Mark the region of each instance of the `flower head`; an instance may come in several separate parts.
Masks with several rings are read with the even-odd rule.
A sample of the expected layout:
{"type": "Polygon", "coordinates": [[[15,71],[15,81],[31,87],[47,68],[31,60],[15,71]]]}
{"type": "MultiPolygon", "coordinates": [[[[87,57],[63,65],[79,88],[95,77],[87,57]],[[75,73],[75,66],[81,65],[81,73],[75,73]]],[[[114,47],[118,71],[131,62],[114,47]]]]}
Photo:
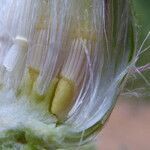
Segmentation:
{"type": "Polygon", "coordinates": [[[135,51],[135,36],[134,25],[131,8],[129,0],[5,0],[1,0],[0,5],[0,75],[1,88],[0,95],[0,132],[0,142],[4,145],[10,144],[22,147],[30,147],[54,149],[75,145],[79,143],[82,145],[92,139],[96,132],[101,129],[111,112],[113,108],[121,88],[129,67],[133,62],[135,51]]]}

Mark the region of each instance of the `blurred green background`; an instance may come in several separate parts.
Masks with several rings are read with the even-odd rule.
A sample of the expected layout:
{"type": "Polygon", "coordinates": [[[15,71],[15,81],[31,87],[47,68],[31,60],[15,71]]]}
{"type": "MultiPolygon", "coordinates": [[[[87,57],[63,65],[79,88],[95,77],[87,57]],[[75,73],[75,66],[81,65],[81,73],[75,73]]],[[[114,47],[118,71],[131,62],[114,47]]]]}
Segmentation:
{"type": "MultiPolygon", "coordinates": [[[[139,43],[142,43],[144,39],[150,30],[150,0],[133,0],[134,7],[136,20],[137,22],[139,36],[140,40],[139,38],[139,43]]],[[[140,63],[144,65],[146,63],[150,62],[150,49],[148,52],[141,56],[140,63]]],[[[145,45],[145,47],[149,45],[150,45],[150,36],[145,45]]]]}
{"type": "MultiPolygon", "coordinates": [[[[150,0],[133,0],[133,5],[135,17],[137,29],[138,29],[138,38],[137,47],[139,48],[146,37],[148,33],[149,31],[150,33],[150,0]]],[[[138,93],[140,97],[141,95],[145,98],[149,100],[150,100],[150,86],[145,82],[141,76],[137,74],[136,77],[131,78],[127,84],[127,85],[126,89],[132,92],[133,91],[137,91],[135,90],[136,88],[138,93]],[[141,89],[143,90],[140,90],[141,89]]],[[[150,63],[150,49],[149,49],[141,55],[140,56],[138,61],[137,66],[142,66],[148,63],[150,63]]],[[[150,70],[146,70],[148,71],[142,72],[143,75],[147,80],[150,84],[150,70]]],[[[143,49],[149,46],[150,46],[150,36],[144,45],[143,49]]]]}
{"type": "MultiPolygon", "coordinates": [[[[133,0],[135,8],[136,19],[139,27],[138,30],[139,28],[139,43],[142,43],[148,33],[149,31],[150,33],[150,0],[133,0]]],[[[139,60],[139,65],[143,65],[149,63],[150,63],[150,49],[142,55],[141,56],[139,60]]],[[[150,82],[150,71],[146,71],[144,75],[145,75],[149,82],[150,82]]],[[[150,44],[150,37],[149,37],[145,45],[145,47],[149,46],[150,44]]]]}
{"type": "Polygon", "coordinates": [[[138,20],[141,25],[141,30],[145,33],[149,31],[150,31],[150,0],[133,0],[133,5],[134,3],[135,9],[134,7],[136,14],[136,16],[138,20]]]}

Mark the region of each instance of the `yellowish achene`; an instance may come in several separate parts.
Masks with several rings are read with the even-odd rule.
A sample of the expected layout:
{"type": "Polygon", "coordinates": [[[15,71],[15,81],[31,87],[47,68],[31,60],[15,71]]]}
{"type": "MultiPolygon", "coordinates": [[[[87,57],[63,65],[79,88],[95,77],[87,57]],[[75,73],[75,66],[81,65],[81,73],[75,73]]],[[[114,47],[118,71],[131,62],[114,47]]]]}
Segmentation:
{"type": "Polygon", "coordinates": [[[57,116],[60,120],[64,118],[64,117],[68,111],[73,101],[75,86],[75,85],[72,81],[67,79],[68,78],[62,77],[59,81],[57,85],[57,86],[53,100],[51,108],[51,112],[57,116]]]}

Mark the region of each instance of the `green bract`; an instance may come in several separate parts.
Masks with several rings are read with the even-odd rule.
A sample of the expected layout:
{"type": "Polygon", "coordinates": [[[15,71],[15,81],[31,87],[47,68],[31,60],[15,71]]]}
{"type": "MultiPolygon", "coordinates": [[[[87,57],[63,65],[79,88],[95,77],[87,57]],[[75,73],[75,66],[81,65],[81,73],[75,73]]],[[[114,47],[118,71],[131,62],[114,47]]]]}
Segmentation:
{"type": "Polygon", "coordinates": [[[129,0],[0,0],[0,87],[0,149],[45,150],[56,150],[66,149],[70,150],[79,149],[93,149],[88,143],[92,142],[98,132],[102,129],[114,106],[124,82],[129,69],[136,62],[135,55],[135,35],[134,22],[131,8],[131,4],[129,0]]]}

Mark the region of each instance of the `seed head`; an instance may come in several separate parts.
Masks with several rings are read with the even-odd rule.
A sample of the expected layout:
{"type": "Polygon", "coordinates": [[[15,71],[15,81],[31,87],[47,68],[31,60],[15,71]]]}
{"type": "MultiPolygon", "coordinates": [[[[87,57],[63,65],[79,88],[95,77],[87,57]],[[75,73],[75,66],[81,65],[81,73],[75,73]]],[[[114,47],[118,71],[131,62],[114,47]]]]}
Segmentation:
{"type": "Polygon", "coordinates": [[[1,87],[0,94],[0,129],[0,141],[4,147],[11,144],[14,149],[21,148],[53,149],[71,147],[78,145],[82,145],[93,139],[94,135],[101,129],[111,112],[122,87],[130,65],[134,62],[135,50],[135,33],[133,17],[129,0],[0,0],[0,83],[1,87]]]}

